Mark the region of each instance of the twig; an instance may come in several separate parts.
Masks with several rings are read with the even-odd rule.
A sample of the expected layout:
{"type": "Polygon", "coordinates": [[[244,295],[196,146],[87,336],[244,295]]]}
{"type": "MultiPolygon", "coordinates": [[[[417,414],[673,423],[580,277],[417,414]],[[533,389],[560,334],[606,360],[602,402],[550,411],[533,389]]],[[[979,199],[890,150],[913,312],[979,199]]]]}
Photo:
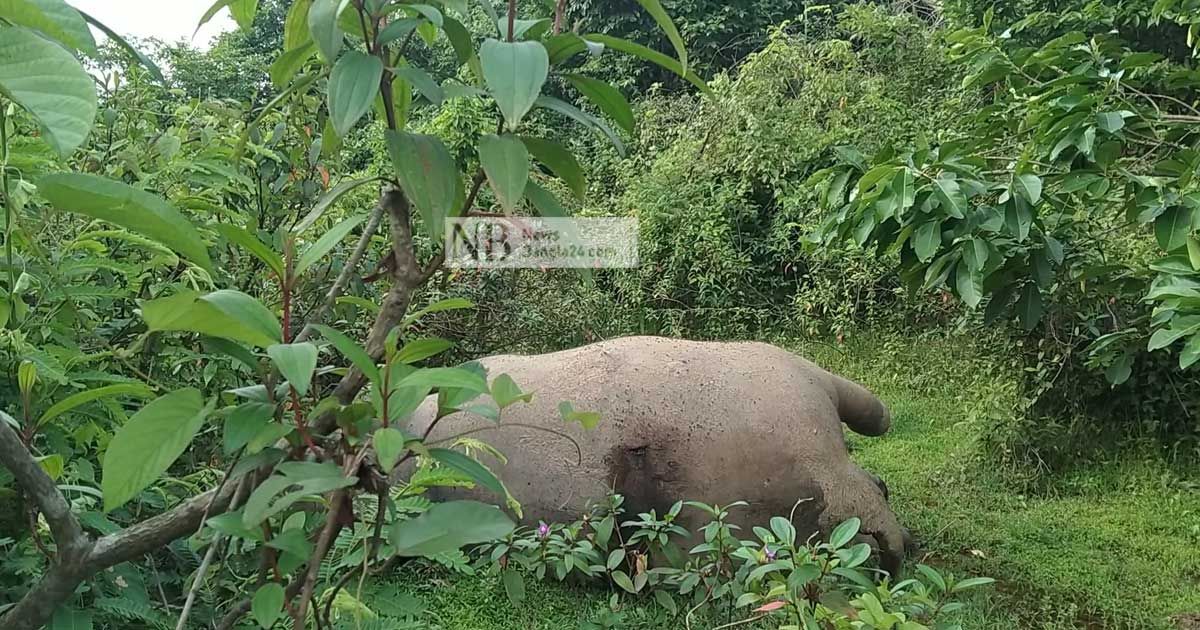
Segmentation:
{"type": "Polygon", "coordinates": [[[376,206],[362,233],[355,249],[347,260],[338,277],[327,293],[324,301],[317,311],[307,318],[303,329],[295,339],[295,343],[305,342],[311,335],[314,330],[314,325],[320,323],[332,309],[338,299],[346,289],[382,220],[383,208],[381,204],[376,206]]]}
{"type": "Polygon", "coordinates": [[[715,627],[711,630],[720,630],[730,628],[755,622],[765,618],[769,615],[766,614],[762,614],[754,617],[730,623],[715,627]]]}

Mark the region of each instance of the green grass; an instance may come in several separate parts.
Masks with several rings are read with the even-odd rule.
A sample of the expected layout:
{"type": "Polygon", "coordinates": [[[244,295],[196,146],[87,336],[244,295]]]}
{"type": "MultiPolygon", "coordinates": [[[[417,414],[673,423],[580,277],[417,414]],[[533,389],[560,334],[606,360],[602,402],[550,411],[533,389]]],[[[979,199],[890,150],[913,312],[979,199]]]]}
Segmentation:
{"type": "MultiPolygon", "coordinates": [[[[1015,378],[986,357],[986,351],[967,338],[928,339],[881,342],[863,337],[839,348],[801,341],[779,342],[818,363],[867,384],[887,402],[895,414],[893,431],[883,438],[852,438],[855,459],[887,480],[896,512],[921,543],[920,559],[959,575],[989,575],[999,580],[996,588],[973,597],[962,622],[967,629],[1172,628],[1171,616],[1200,610],[1200,493],[1178,480],[1153,456],[1129,454],[1102,462],[1083,462],[1054,481],[1038,496],[1021,496],[992,459],[983,455],[982,435],[1010,412],[1020,392],[1015,378]]],[[[526,604],[513,608],[495,578],[439,575],[433,579],[410,574],[403,579],[444,628],[471,630],[575,629],[581,620],[596,620],[608,607],[608,590],[551,584],[532,585],[526,604]]],[[[630,604],[626,628],[679,628],[680,622],[652,623],[653,607],[630,604]]]]}

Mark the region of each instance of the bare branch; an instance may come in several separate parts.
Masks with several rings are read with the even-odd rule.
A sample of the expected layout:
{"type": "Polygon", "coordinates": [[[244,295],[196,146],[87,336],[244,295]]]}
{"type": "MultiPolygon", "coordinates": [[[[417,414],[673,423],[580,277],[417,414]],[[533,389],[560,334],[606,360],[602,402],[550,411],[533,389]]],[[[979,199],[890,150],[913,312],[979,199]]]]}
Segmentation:
{"type": "Polygon", "coordinates": [[[317,311],[307,318],[303,329],[296,339],[295,343],[304,342],[309,338],[314,330],[313,326],[322,322],[331,310],[339,297],[343,294],[370,244],[371,239],[380,225],[383,213],[383,207],[381,203],[376,207],[363,231],[355,249],[347,260],[340,274],[327,293],[324,301],[317,311]]]}
{"type": "Polygon", "coordinates": [[[91,543],[54,481],[49,477],[29,452],[11,426],[16,423],[8,414],[0,411],[0,463],[12,473],[18,484],[45,517],[58,547],[58,553],[68,561],[83,557],[88,552],[91,543]]]}

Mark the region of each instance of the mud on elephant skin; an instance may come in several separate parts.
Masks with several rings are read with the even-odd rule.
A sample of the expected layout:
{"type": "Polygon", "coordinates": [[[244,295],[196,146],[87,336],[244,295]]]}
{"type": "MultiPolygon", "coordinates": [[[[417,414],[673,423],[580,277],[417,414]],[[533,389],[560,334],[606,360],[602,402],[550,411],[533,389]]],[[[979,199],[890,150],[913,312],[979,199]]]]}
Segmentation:
{"type": "MultiPolygon", "coordinates": [[[[540,356],[498,356],[481,360],[491,378],[507,373],[535,399],[506,409],[500,424],[469,413],[456,413],[435,422],[436,402],[431,396],[413,416],[408,430],[420,436],[433,424],[431,443],[467,431],[505,453],[509,462],[485,461],[523,505],[527,520],[570,521],[585,512],[588,504],[615,492],[625,495],[627,514],[656,509],[661,513],[679,498],[724,505],[742,499],[751,505],[731,514],[744,530],[795,510],[794,524],[800,534],[827,533],[846,518],[860,517],[863,531],[876,539],[883,567],[895,574],[904,556],[905,534],[888,504],[881,482],[849,459],[842,424],[863,435],[884,435],[891,424],[888,409],[869,391],[802,358],[768,344],[699,342],[650,337],[628,337],[540,356]],[[557,408],[561,401],[571,401],[577,409],[599,412],[603,419],[593,431],[564,423],[557,408]]],[[[446,490],[442,495],[497,500],[478,491],[446,490]]],[[[681,524],[693,531],[699,523],[688,522],[684,512],[681,524]]]]}

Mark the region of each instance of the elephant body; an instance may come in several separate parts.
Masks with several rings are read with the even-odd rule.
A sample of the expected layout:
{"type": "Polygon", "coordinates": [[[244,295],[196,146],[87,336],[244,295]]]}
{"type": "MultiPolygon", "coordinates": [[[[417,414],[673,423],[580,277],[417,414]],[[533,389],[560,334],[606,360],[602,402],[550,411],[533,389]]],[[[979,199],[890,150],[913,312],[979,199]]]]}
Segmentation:
{"type": "MultiPolygon", "coordinates": [[[[430,432],[430,443],[467,431],[507,455],[507,464],[484,458],[523,507],[527,520],[572,521],[614,491],[624,496],[628,516],[654,508],[661,514],[680,498],[722,505],[744,499],[750,506],[731,511],[732,521],[744,527],[766,524],[772,516],[794,515],[793,522],[801,536],[829,530],[854,515],[863,521],[862,531],[876,538],[884,567],[894,573],[903,556],[904,534],[888,504],[882,483],[850,460],[843,436],[843,423],[862,435],[883,435],[891,424],[887,408],[869,391],[784,350],[767,344],[699,342],[650,337],[628,337],[540,356],[496,356],[481,360],[491,379],[506,373],[536,398],[504,409],[500,424],[465,411],[440,419],[430,432]],[[599,412],[602,420],[592,431],[563,421],[558,404],[569,400],[576,410],[599,412]]],[[[437,405],[433,396],[412,416],[409,431],[422,436],[434,421],[437,405]]],[[[689,522],[686,509],[679,523],[693,530],[702,523],[689,522]]],[[[473,497],[496,501],[474,489],[473,497]]]]}

